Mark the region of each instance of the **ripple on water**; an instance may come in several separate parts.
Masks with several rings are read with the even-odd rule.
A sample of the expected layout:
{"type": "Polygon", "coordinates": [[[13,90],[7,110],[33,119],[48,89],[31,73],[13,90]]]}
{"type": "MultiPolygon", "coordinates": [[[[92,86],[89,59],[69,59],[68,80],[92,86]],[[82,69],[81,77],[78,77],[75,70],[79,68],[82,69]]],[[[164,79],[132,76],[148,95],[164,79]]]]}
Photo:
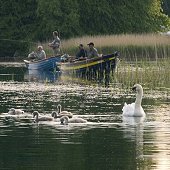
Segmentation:
{"type": "MultiPolygon", "coordinates": [[[[129,103],[134,102],[136,96],[130,91],[117,88],[106,89],[101,87],[85,86],[58,84],[27,83],[5,82],[0,82],[0,89],[1,99],[0,103],[4,108],[3,112],[12,107],[20,108],[31,113],[34,109],[45,114],[49,114],[53,111],[57,109],[57,104],[62,104],[64,110],[72,111],[74,116],[78,116],[88,120],[88,124],[70,124],[66,126],[60,125],[60,122],[23,123],[17,122],[6,122],[0,121],[0,136],[5,142],[1,141],[0,145],[3,149],[5,143],[10,144],[12,139],[17,149],[19,140],[23,150],[13,150],[17,159],[18,152],[31,161],[29,155],[35,158],[39,157],[43,160],[48,158],[52,159],[49,154],[49,152],[53,154],[55,158],[66,162],[65,152],[69,158],[73,157],[73,150],[74,148],[74,158],[70,161],[79,160],[81,154],[81,160],[85,160],[90,165],[94,164],[88,159],[89,155],[94,161],[98,163],[102,162],[100,166],[109,164],[114,165],[118,162],[122,164],[127,163],[133,169],[140,169],[143,167],[146,169],[170,169],[170,116],[169,97],[167,92],[157,91],[145,91],[142,104],[146,112],[146,119],[141,121],[133,120],[123,120],[122,115],[122,108],[125,101],[129,103]],[[63,158],[61,160],[58,154],[63,158]],[[132,164],[136,162],[137,165],[132,164]],[[100,162],[98,161],[100,157],[100,162]]],[[[45,168],[47,165],[45,161],[39,161],[45,168]]],[[[10,152],[3,152],[7,156],[11,154],[10,152]]],[[[79,169],[83,169],[80,165],[79,169]]],[[[111,169],[115,169],[111,165],[111,169]]],[[[15,148],[10,147],[11,150],[15,148]]]]}

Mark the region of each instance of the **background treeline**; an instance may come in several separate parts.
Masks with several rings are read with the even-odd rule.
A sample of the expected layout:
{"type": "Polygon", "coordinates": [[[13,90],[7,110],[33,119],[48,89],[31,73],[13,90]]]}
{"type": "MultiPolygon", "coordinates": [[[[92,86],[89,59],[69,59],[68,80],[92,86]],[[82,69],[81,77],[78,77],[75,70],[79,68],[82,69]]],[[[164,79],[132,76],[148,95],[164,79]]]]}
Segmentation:
{"type": "Polygon", "coordinates": [[[52,39],[52,33],[54,30],[58,30],[62,39],[86,35],[120,34],[125,33],[149,33],[161,31],[160,25],[164,26],[168,29],[170,25],[170,20],[168,16],[170,13],[170,4],[169,0],[147,0],[143,1],[139,0],[92,0],[49,0],[51,1],[43,0],[1,0],[0,3],[0,56],[9,55],[17,51],[21,46],[23,51],[30,46],[25,42],[44,41],[52,39]],[[11,53],[9,49],[14,48],[11,53]]]}

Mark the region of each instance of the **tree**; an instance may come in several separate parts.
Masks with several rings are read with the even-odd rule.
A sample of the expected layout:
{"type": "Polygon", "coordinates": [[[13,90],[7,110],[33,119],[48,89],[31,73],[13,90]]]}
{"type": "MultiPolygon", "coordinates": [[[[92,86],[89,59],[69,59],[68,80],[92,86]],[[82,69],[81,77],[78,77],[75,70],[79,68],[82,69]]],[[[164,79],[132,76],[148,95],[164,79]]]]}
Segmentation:
{"type": "Polygon", "coordinates": [[[3,38],[22,39],[43,41],[47,39],[52,38],[52,31],[58,30],[63,38],[67,38],[84,35],[109,34],[134,33],[141,33],[154,32],[159,31],[161,25],[166,26],[166,27],[170,26],[170,20],[167,15],[162,12],[168,13],[170,1],[166,0],[147,0],[143,1],[139,0],[93,0],[52,0],[48,1],[44,0],[7,0],[0,0],[0,27],[1,31],[0,35],[1,39],[3,38]],[[163,2],[164,11],[161,6],[163,2]]]}
{"type": "Polygon", "coordinates": [[[21,0],[11,0],[5,1],[7,0],[1,0],[0,3],[0,27],[1,31],[0,36],[1,38],[18,39],[32,39],[32,38],[34,35],[32,30],[35,30],[36,26],[36,14],[35,14],[37,6],[36,1],[37,0],[25,0],[23,4],[23,1],[21,0]]]}
{"type": "Polygon", "coordinates": [[[37,34],[37,38],[41,40],[43,40],[51,37],[53,31],[58,30],[62,35],[62,36],[66,38],[71,37],[77,35],[79,35],[80,30],[81,32],[79,25],[79,20],[78,5],[77,0],[52,0],[48,1],[44,0],[38,0],[38,4],[37,15],[39,19],[39,27],[36,29],[38,30],[37,34]]]}
{"type": "Polygon", "coordinates": [[[81,20],[80,21],[80,25],[84,28],[86,33],[91,34],[104,34],[131,33],[139,33],[154,32],[159,30],[160,29],[160,25],[167,25],[169,24],[169,20],[167,16],[162,12],[161,4],[161,0],[147,0],[143,1],[139,0],[123,0],[119,1],[115,0],[97,0],[93,1],[87,0],[80,0],[80,12],[81,10],[80,16],[81,20]]]}

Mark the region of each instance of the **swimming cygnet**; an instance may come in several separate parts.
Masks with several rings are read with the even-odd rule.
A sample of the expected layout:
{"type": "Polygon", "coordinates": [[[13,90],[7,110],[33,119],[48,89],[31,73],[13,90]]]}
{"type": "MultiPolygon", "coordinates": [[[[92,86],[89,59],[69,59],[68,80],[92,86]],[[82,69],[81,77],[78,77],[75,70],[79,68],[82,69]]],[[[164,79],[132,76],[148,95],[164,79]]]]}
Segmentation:
{"type": "Polygon", "coordinates": [[[69,116],[67,117],[72,118],[73,114],[71,112],[65,111],[61,111],[62,107],[60,104],[56,107],[58,107],[58,113],[57,114],[53,113],[54,116],[55,114],[56,118],[59,118],[63,116],[69,116]]]}
{"type": "Polygon", "coordinates": [[[78,117],[69,119],[69,117],[67,116],[62,116],[60,119],[61,124],[66,125],[69,123],[87,123],[87,121],[85,119],[79,118],[78,117]]]}
{"type": "Polygon", "coordinates": [[[19,109],[11,108],[10,110],[9,108],[8,114],[12,115],[16,115],[23,114],[25,112],[23,110],[19,109]]]}
{"type": "Polygon", "coordinates": [[[34,111],[33,114],[33,118],[35,118],[35,122],[44,121],[53,121],[54,120],[53,117],[45,116],[41,116],[40,118],[39,113],[38,111],[34,111]]]}

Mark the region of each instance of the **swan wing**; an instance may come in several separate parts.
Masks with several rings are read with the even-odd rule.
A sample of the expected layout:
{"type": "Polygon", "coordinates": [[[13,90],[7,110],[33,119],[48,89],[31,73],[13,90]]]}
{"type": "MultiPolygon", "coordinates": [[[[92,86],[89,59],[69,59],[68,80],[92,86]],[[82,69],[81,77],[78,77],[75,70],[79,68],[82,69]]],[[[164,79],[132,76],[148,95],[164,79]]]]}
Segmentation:
{"type": "Polygon", "coordinates": [[[84,119],[80,118],[71,118],[73,119],[69,119],[69,123],[86,123],[88,122],[84,119]]]}
{"type": "Polygon", "coordinates": [[[72,118],[73,114],[71,112],[63,111],[58,115],[60,117],[65,116],[69,116],[67,117],[72,118]]]}
{"type": "Polygon", "coordinates": [[[19,115],[20,114],[24,114],[24,111],[20,109],[15,109],[15,114],[19,115]]]}
{"type": "Polygon", "coordinates": [[[123,109],[122,108],[123,114],[123,116],[133,116],[134,114],[135,107],[135,103],[133,103],[129,104],[125,103],[123,109]]]}
{"type": "Polygon", "coordinates": [[[41,121],[52,121],[54,119],[52,118],[53,117],[43,116],[38,118],[40,122],[41,121]]]}

